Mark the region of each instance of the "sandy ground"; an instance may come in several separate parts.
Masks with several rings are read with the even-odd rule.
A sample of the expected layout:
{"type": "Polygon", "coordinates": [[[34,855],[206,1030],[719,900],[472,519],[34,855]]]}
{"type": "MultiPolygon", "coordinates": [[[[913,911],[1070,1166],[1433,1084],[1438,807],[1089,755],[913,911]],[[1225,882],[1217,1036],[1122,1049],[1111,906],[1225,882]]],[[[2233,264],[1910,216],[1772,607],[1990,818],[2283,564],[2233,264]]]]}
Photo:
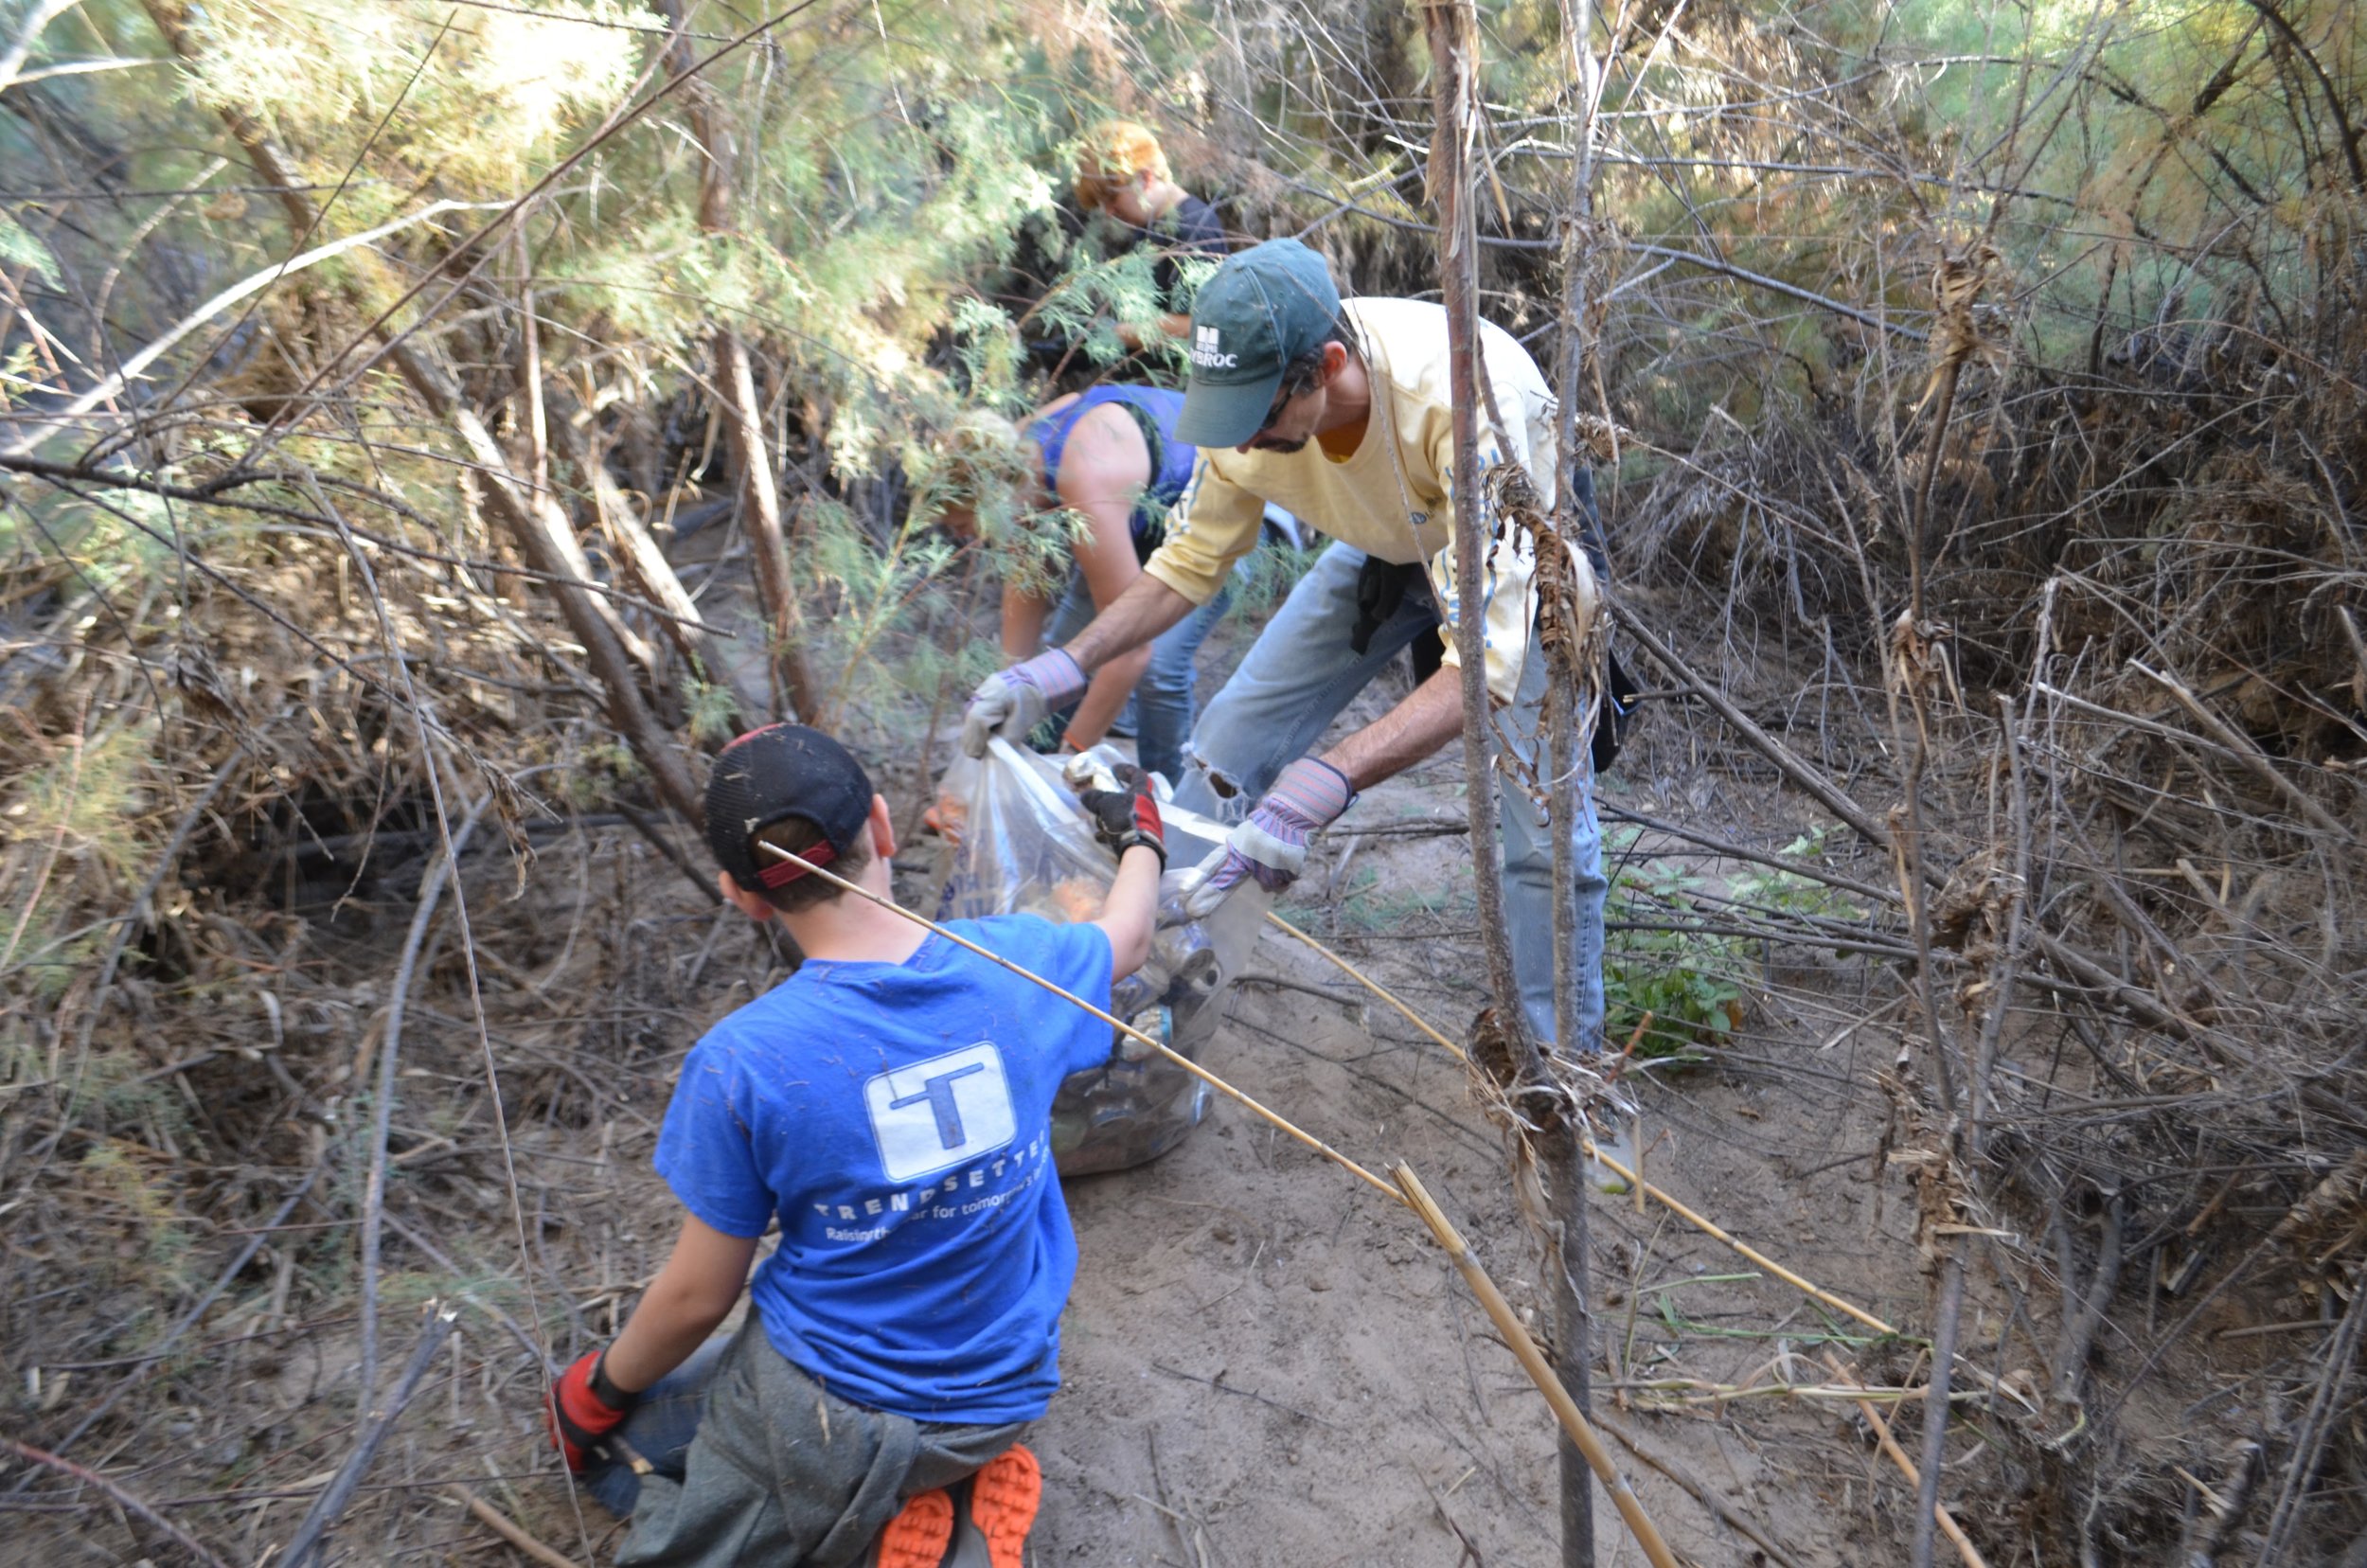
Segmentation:
{"type": "MultiPolygon", "coordinates": [[[[1065,1337],[1066,1386],[1035,1437],[1051,1486],[1038,1560],[1119,1564],[1544,1564],[1559,1561],[1554,1430],[1549,1411],[1424,1231],[1345,1173],[1221,1100],[1188,1143],[1150,1167],[1073,1183],[1069,1193],[1084,1259],[1065,1337]]],[[[1502,1143],[1472,1104],[1457,1063],[1308,950],[1276,934],[1265,939],[1249,971],[1341,998],[1251,983],[1240,988],[1209,1065],[1369,1167],[1403,1158],[1422,1175],[1507,1293],[1550,1325],[1536,1240],[1518,1221],[1502,1143]]],[[[1878,1313],[1914,1310],[1911,1203],[1896,1195],[1877,1224],[1863,1182],[1820,1183],[1812,1200],[1792,1188],[1789,1166],[1872,1146],[1877,1131],[1845,1096],[1821,1096],[1825,1120],[1806,1120],[1802,1096],[1695,1072],[1670,1089],[1644,1086],[1651,1178],[1806,1274],[1839,1275],[1878,1313]],[[1714,1135],[1735,1124],[1759,1132],[1741,1148],[1714,1135]]],[[[1787,1287],[1751,1279],[1749,1265],[1654,1209],[1605,1199],[1595,1210],[1593,1265],[1603,1327],[1597,1383],[1681,1378],[1740,1382],[1782,1354],[1810,1355],[1835,1327],[1787,1287]]],[[[1833,1413],[1765,1399],[1693,1414],[1612,1416],[1729,1499],[1800,1562],[1885,1561],[1890,1541],[1833,1413]]],[[[1474,941],[1417,928],[1358,942],[1357,957],[1452,1036],[1473,1007],[1474,941]]],[[[1680,1553],[1703,1565],[1766,1560],[1673,1484],[1622,1453],[1640,1494],[1680,1553]]],[[[1373,840],[1363,853],[1384,887],[1450,879],[1461,841],[1373,840]]],[[[1359,812],[1431,811],[1433,789],[1417,780],[1368,798],[1359,812]]],[[[1622,1532],[1598,1490],[1606,1562],[1622,1532]]],[[[1846,1046],[1825,1054],[1827,1071],[1848,1071],[1846,1046]]]]}

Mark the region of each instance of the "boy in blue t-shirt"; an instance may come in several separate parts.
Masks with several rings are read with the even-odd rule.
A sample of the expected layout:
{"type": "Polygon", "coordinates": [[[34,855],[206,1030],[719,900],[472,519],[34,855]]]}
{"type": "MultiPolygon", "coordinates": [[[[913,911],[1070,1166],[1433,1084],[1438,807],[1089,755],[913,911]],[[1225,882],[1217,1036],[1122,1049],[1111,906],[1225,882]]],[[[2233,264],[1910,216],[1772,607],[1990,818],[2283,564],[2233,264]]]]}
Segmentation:
{"type": "MultiPolygon", "coordinates": [[[[845,893],[772,850],[786,850],[885,899],[895,841],[885,803],[844,747],[813,729],[782,723],[742,737],[719,757],[707,792],[707,829],[724,896],[756,920],[781,919],[807,957],[795,975],[717,1024],[688,1055],[661,1131],[655,1165],[688,1211],[671,1255],[614,1343],[576,1362],[551,1392],[554,1431],[572,1470],[633,1526],[619,1564],[765,1563],[936,1568],[952,1546],[1000,1568],[1017,1568],[1041,1488],[1034,1458],[1014,1441],[1058,1386],[1059,1321],[1077,1269],[1077,1248],[1049,1153],[1049,1109],[1062,1078],[1108,1059],[1109,1025],[884,907],[845,893]],[[753,1310],[737,1336],[708,1343],[746,1283],[753,1310]],[[748,1279],[758,1240],[777,1218],[779,1245],[748,1279]]],[[[1120,866],[1097,919],[1065,927],[1023,915],[956,923],[962,935],[1098,1006],[1147,955],[1165,853],[1155,803],[1138,789],[1084,798],[1120,866]]]]}

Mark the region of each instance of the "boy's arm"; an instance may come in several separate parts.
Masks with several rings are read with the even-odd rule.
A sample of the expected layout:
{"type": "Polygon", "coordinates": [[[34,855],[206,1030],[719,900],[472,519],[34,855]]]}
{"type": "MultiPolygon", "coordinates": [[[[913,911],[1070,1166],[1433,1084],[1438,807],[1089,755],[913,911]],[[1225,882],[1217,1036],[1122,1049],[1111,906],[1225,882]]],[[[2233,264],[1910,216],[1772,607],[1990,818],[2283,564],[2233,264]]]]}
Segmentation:
{"type": "Polygon", "coordinates": [[[746,1284],[758,1238],[729,1236],[688,1215],[669,1257],[651,1283],[621,1333],[606,1354],[604,1367],[611,1382],[627,1393],[642,1393],[681,1363],[709,1337],[730,1312],[746,1284]]]}
{"type": "Polygon", "coordinates": [[[1005,656],[1016,662],[1033,657],[1039,650],[1053,601],[1007,581],[1003,592],[1001,621],[1002,643],[1005,656]]]}
{"type": "Polygon", "coordinates": [[[1112,981],[1126,978],[1139,969],[1148,956],[1155,926],[1160,878],[1165,866],[1162,855],[1146,845],[1137,845],[1122,852],[1117,875],[1105,896],[1101,915],[1094,921],[1109,938],[1112,956],[1112,981]]]}
{"type": "Polygon", "coordinates": [[[746,1281],[757,1238],[729,1236],[690,1216],[686,1218],[675,1247],[616,1341],[604,1351],[587,1352],[560,1377],[551,1391],[545,1416],[570,1470],[581,1470],[604,1439],[626,1420],[642,1394],[690,1356],[728,1315],[746,1281]]]}
{"type": "Polygon", "coordinates": [[[1086,790],[1078,797],[1092,822],[1097,838],[1119,856],[1118,873],[1105,896],[1101,914],[1095,921],[1111,942],[1112,983],[1133,973],[1147,958],[1156,923],[1160,879],[1166,864],[1163,825],[1149,775],[1130,765],[1120,770],[1120,790],[1086,790]]]}

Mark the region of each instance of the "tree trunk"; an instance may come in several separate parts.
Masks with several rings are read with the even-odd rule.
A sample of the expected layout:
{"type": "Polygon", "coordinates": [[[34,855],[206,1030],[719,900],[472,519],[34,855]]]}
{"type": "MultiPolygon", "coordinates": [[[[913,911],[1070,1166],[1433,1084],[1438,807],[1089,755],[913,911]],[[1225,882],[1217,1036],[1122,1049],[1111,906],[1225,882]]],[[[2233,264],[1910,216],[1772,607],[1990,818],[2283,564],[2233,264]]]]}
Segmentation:
{"type": "MultiPolygon", "coordinates": [[[[1461,668],[1468,805],[1479,921],[1499,1032],[1508,1051],[1516,1094],[1556,1084],[1522,1012],[1506,927],[1489,739],[1490,700],[1486,683],[1481,559],[1487,544],[1475,522],[1482,511],[1477,431],[1482,396],[1476,275],[1478,246],[1468,152],[1477,134],[1481,111],[1475,80],[1476,23],[1468,0],[1424,6],[1425,25],[1432,51],[1435,116],[1429,182],[1439,214],[1441,286],[1448,317],[1452,410],[1456,647],[1461,668]]],[[[1556,1112],[1537,1138],[1550,1201],[1576,1216],[1555,1226],[1560,1240],[1548,1242],[1559,1337],[1556,1373],[1575,1406],[1583,1412],[1592,1339],[1582,1296],[1584,1266],[1583,1167],[1567,1104],[1555,1095],[1556,1112]]],[[[1563,1553],[1565,1568],[1593,1568],[1592,1470],[1566,1432],[1560,1441],[1563,1553]]],[[[1568,918],[1557,907],[1556,929],[1566,935],[1568,918]]],[[[1557,848],[1557,869],[1567,857],[1566,843],[1557,848]]],[[[1557,958],[1557,980],[1568,964],[1566,952],[1557,958]]],[[[1566,816],[1551,827],[1566,837],[1566,816]]]]}
{"type": "MultiPolygon", "coordinates": [[[[436,416],[449,421],[482,477],[486,503],[536,569],[561,580],[550,585],[561,610],[606,693],[609,718],[669,804],[695,825],[703,826],[703,801],[670,737],[656,723],[640,690],[632,650],[639,647],[646,666],[650,650],[618,620],[614,606],[583,585],[592,581],[588,561],[555,501],[514,472],[507,455],[442,369],[394,332],[383,327],[376,333],[396,370],[436,416]]],[[[221,110],[226,125],[265,183],[274,189],[291,226],[301,239],[317,230],[320,215],[301,190],[291,166],[258,119],[235,104],[221,110]]],[[[147,11],[176,55],[193,62],[204,55],[187,0],[145,0],[147,11]]],[[[361,312],[374,320],[380,312],[350,284],[361,312]]]]}
{"type": "MultiPolygon", "coordinates": [[[[790,568],[777,476],[764,435],[762,411],[746,346],[729,321],[720,321],[713,334],[714,383],[723,401],[721,415],[726,440],[739,475],[742,519],[749,536],[756,587],[765,622],[776,713],[786,705],[788,716],[811,722],[820,712],[819,696],[804,656],[801,625],[790,568]]],[[[692,134],[704,154],[701,176],[700,223],[706,234],[729,234],[733,201],[732,145],[717,111],[715,97],[705,82],[691,82],[685,96],[692,134]]],[[[664,9],[676,34],[668,51],[668,67],[679,75],[694,62],[681,0],[667,0],[664,9]]]]}

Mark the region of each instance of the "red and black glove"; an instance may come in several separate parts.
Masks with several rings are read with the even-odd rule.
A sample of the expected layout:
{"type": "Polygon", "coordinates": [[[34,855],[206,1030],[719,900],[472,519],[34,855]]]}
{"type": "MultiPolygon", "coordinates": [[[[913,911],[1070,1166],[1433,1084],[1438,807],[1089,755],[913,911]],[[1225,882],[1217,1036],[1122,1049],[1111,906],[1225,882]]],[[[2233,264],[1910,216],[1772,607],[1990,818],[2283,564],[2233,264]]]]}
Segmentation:
{"type": "Polygon", "coordinates": [[[1093,823],[1096,838],[1122,859],[1127,849],[1139,845],[1156,852],[1164,869],[1166,860],[1162,820],[1149,774],[1128,763],[1115,770],[1119,790],[1086,790],[1077,796],[1093,823]]]}
{"type": "Polygon", "coordinates": [[[604,1367],[604,1352],[587,1352],[553,1383],[548,1411],[552,1434],[571,1471],[581,1471],[594,1450],[629,1417],[640,1396],[620,1389],[608,1380],[604,1367]]]}

